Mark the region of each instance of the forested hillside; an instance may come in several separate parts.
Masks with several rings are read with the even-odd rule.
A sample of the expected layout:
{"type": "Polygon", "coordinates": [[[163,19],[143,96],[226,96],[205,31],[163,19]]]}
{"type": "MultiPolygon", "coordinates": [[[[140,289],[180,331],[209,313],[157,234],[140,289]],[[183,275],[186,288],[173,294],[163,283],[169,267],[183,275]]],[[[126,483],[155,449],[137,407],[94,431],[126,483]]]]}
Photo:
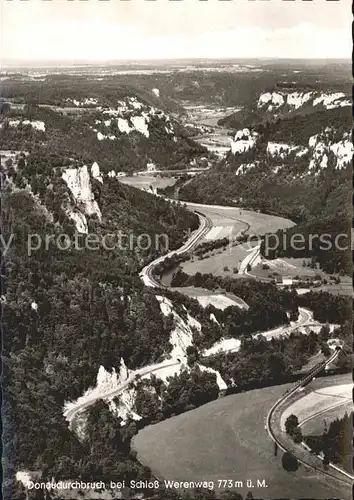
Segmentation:
{"type": "MultiPolygon", "coordinates": [[[[20,155],[2,169],[2,238],[10,245],[2,248],[2,323],[4,343],[4,401],[3,416],[6,430],[3,440],[9,479],[19,470],[41,470],[46,477],[90,477],[93,463],[101,463],[95,451],[103,444],[95,431],[84,444],[70,431],[63,415],[64,402],[78,397],[89,387],[94,386],[100,364],[108,370],[119,366],[122,357],[131,369],[162,359],[172,349],[169,341],[171,326],[164,318],[153,292],[143,287],[138,272],[143,264],[166,249],[152,244],[151,248],[139,247],[136,239],[142,234],[150,235],[153,243],[155,234],[166,234],[171,248],[180,246],[188,231],[197,226],[197,218],[176,204],[172,204],[141,191],[120,184],[116,178],[100,182],[90,174],[86,181],[86,199],[75,197],[62,177],[64,158],[44,150],[38,150],[25,157],[20,155]],[[120,232],[133,236],[131,240],[123,240],[123,246],[110,249],[84,244],[84,237],[99,235],[101,241],[105,234],[116,234],[120,232]],[[78,233],[68,205],[87,221],[87,232],[78,233]],[[88,213],[88,206],[98,207],[100,215],[88,213]],[[81,248],[74,245],[76,234],[81,248]],[[42,244],[29,246],[35,240],[42,244]]],[[[105,455],[107,475],[122,477],[130,470],[133,477],[144,477],[143,469],[129,454],[129,424],[109,446],[105,455]]],[[[98,425],[96,420],[106,418],[105,414],[92,410],[92,426],[98,425]]],[[[113,431],[108,422],[105,433],[113,431]]],[[[96,477],[101,475],[96,468],[96,477]]]]}
{"type": "MultiPolygon", "coordinates": [[[[138,274],[146,264],[170,250],[178,249],[199,225],[199,218],[176,201],[167,201],[119,182],[119,175],[173,168],[184,169],[217,160],[205,148],[191,139],[192,132],[182,125],[183,100],[209,101],[214,104],[252,107],[253,93],[274,84],[271,67],[242,66],[244,73],[235,65],[235,74],[213,70],[200,72],[197,64],[193,71],[138,75],[75,74],[9,74],[4,77],[0,110],[1,244],[1,294],[3,349],[3,394],[5,497],[12,500],[43,500],[44,491],[27,491],[15,475],[19,472],[48,480],[93,480],[154,479],[150,470],[142,466],[130,444],[140,427],[191,409],[217,398],[221,392],[237,386],[239,390],[279,382],[304,365],[326,339],[322,330],[318,340],[314,333],[268,342],[253,338],[254,334],[298,319],[298,305],[313,309],[316,320],[342,323],[338,335],[348,339],[348,299],[315,293],[298,296],[295,291],[250,279],[222,278],[208,274],[188,275],[179,270],[173,275],[173,286],[193,286],[233,293],[247,302],[245,310],[234,306],[221,310],[171,290],[146,288],[138,274]],[[99,389],[99,380],[119,386],[122,374],[135,376],[123,391],[109,399],[106,393],[92,400],[75,422],[67,420],[66,408],[99,389]],[[206,358],[205,352],[223,339],[234,339],[240,342],[240,351],[206,358]],[[162,375],[141,376],[139,369],[167,361],[174,366],[162,375]]],[[[286,105],[275,120],[266,119],[237,131],[229,155],[206,174],[197,177],[180,190],[181,199],[231,204],[281,214],[294,219],[303,233],[330,226],[333,233],[347,231],[346,212],[349,203],[347,109],[340,105],[330,110],[321,106],[308,116],[288,112],[286,105]]],[[[141,490],[148,498],[164,499],[215,500],[214,492],[196,491],[189,494],[141,490]]],[[[322,268],[347,271],[349,265],[342,255],[315,251],[322,268]]],[[[220,245],[220,241],[204,243],[197,252],[220,245]]],[[[225,499],[243,500],[237,493],[223,493],[225,499]]],[[[272,257],[288,255],[281,247],[272,257]]]]}
{"type": "MultiPolygon", "coordinates": [[[[229,153],[226,158],[208,172],[199,176],[180,188],[179,195],[182,199],[203,203],[227,204],[255,209],[288,217],[301,225],[287,231],[290,235],[297,231],[303,233],[308,244],[308,233],[331,233],[333,239],[339,233],[349,234],[351,206],[351,192],[350,188],[352,147],[350,138],[351,122],[350,107],[337,104],[333,97],[332,106],[328,109],[319,104],[311,109],[311,113],[282,110],[282,115],[273,116],[271,120],[263,113],[264,119],[250,128],[246,127],[237,131],[229,153]]],[[[337,249],[330,251],[320,251],[316,245],[313,249],[300,252],[291,248],[285,249],[280,246],[274,255],[299,257],[305,254],[316,257],[322,268],[329,272],[350,271],[350,255],[337,249]]]]}
{"type": "Polygon", "coordinates": [[[192,162],[208,156],[207,150],[190,138],[190,133],[170,114],[173,109],[151,93],[134,88],[129,89],[123,86],[111,87],[99,94],[91,87],[91,93],[83,82],[73,82],[73,87],[64,79],[54,81],[56,87],[46,86],[44,93],[37,82],[19,81],[7,84],[3,90],[3,96],[19,93],[14,103],[11,97],[2,103],[0,109],[0,138],[3,149],[32,151],[35,146],[45,145],[52,151],[71,158],[79,156],[86,162],[99,161],[103,172],[124,172],[128,173],[157,169],[185,168],[192,162]]]}

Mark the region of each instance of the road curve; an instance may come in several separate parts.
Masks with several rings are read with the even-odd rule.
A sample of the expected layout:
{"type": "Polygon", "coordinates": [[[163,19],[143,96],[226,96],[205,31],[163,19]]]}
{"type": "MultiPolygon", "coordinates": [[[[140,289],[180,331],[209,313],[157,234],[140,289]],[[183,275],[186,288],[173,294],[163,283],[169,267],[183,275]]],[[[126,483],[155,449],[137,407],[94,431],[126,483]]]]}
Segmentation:
{"type": "MultiPolygon", "coordinates": [[[[99,394],[95,393],[85,398],[79,398],[76,403],[71,406],[68,405],[64,413],[66,420],[71,424],[75,418],[86,408],[94,404],[99,399],[104,399],[116,396],[123,392],[136,377],[147,375],[168,367],[178,366],[180,361],[170,359],[154,365],[148,365],[132,372],[126,380],[120,384],[113,390],[108,390],[99,394]]],[[[201,213],[196,212],[200,222],[200,226],[180,248],[162,256],[145,266],[139,274],[146,286],[157,287],[164,286],[154,278],[152,272],[154,267],[161,262],[167,257],[189,251],[194,248],[210,229],[212,225],[211,221],[201,213]]]]}
{"type": "Polygon", "coordinates": [[[75,405],[63,412],[67,421],[71,423],[75,417],[85,409],[95,403],[98,399],[102,399],[111,398],[117,396],[128,387],[130,383],[134,381],[136,377],[141,376],[147,375],[156,371],[170,367],[179,365],[181,362],[174,360],[166,360],[162,362],[154,365],[149,365],[133,371],[124,382],[123,382],[113,390],[111,389],[103,393],[99,394],[93,394],[92,397],[88,396],[84,401],[80,402],[80,398],[75,405]]]}
{"type": "MultiPolygon", "coordinates": [[[[71,424],[75,418],[86,408],[92,405],[99,399],[111,398],[118,395],[123,392],[136,377],[150,374],[167,367],[177,366],[181,363],[176,360],[166,360],[159,364],[146,366],[131,373],[127,379],[116,388],[102,393],[89,396],[85,399],[79,400],[73,406],[68,408],[64,413],[66,420],[71,424]]],[[[162,287],[163,285],[155,279],[152,273],[154,267],[160,263],[167,257],[189,251],[196,246],[201,239],[208,233],[212,226],[211,220],[201,213],[195,210],[200,220],[200,225],[197,231],[178,249],[160,257],[153,261],[143,268],[139,275],[146,286],[154,287],[162,287]]],[[[272,407],[268,413],[266,420],[266,429],[270,437],[278,446],[283,451],[287,451],[275,434],[272,429],[272,417],[276,409],[302,387],[311,381],[313,377],[338,356],[337,350],[327,361],[318,365],[312,370],[308,376],[295,386],[292,390],[277,401],[272,407]]],[[[354,479],[354,477],[339,469],[333,463],[329,466],[343,474],[343,480],[346,484],[349,479],[354,479]]],[[[327,471],[316,468],[302,459],[297,460],[305,466],[318,470],[328,476],[335,477],[327,471]]],[[[253,263],[259,255],[259,247],[251,252],[251,257],[248,263],[253,263]]],[[[188,204],[202,209],[204,205],[188,203],[188,204]]],[[[220,207],[224,209],[234,209],[234,207],[220,207]]],[[[246,265],[245,274],[248,274],[246,265]]]]}
{"type": "MultiPolygon", "coordinates": [[[[335,351],[327,360],[315,366],[306,377],[296,384],[293,389],[286,393],[278,400],[274,404],[269,411],[266,418],[266,429],[272,441],[284,452],[288,451],[276,435],[272,428],[273,416],[278,407],[286,401],[303,387],[309,383],[319,373],[328,365],[334,361],[338,355],[340,351],[335,351]]],[[[306,467],[314,469],[326,475],[350,485],[352,485],[353,476],[331,463],[328,466],[340,473],[343,477],[342,479],[334,475],[327,471],[320,469],[304,460],[297,457],[298,462],[306,466],[306,467]]]]}
{"type": "Polygon", "coordinates": [[[189,251],[193,249],[204,236],[208,233],[212,226],[211,220],[204,215],[199,212],[195,212],[199,219],[200,225],[197,231],[193,234],[190,237],[179,249],[175,250],[163,255],[151,262],[146,266],[142,270],[139,274],[145,285],[156,288],[157,287],[164,287],[153,275],[153,269],[167,258],[175,254],[178,255],[189,251]]]}

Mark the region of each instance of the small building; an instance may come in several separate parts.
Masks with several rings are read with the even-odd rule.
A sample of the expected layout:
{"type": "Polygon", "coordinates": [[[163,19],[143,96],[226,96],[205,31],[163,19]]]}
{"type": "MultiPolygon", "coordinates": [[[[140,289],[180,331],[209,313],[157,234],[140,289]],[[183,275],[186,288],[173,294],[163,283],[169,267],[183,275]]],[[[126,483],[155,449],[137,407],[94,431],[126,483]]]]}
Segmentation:
{"type": "Polygon", "coordinates": [[[291,286],[293,283],[293,279],[292,277],[282,276],[282,284],[285,286],[291,286]]]}

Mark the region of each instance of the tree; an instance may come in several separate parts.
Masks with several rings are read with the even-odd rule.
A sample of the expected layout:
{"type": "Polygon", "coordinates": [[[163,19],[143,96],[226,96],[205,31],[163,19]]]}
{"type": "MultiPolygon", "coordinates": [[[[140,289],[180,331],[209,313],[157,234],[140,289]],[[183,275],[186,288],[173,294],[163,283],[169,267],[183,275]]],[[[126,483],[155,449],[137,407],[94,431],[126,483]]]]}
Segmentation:
{"type": "Polygon", "coordinates": [[[331,353],[331,349],[329,347],[327,343],[323,343],[321,347],[321,351],[325,357],[329,357],[331,353]]]}
{"type": "Polygon", "coordinates": [[[285,425],[286,433],[291,436],[292,436],[295,428],[298,427],[299,423],[297,416],[293,414],[291,414],[286,420],[285,425]]]}
{"type": "Polygon", "coordinates": [[[327,453],[325,453],[323,459],[323,465],[326,470],[327,470],[329,465],[330,461],[329,457],[327,453]]]}
{"type": "Polygon", "coordinates": [[[329,339],[330,333],[330,328],[328,323],[324,324],[326,325],[323,325],[319,333],[319,337],[320,339],[325,341],[329,339]]]}
{"type": "Polygon", "coordinates": [[[285,470],[289,472],[293,472],[297,470],[299,466],[298,460],[297,459],[293,454],[289,452],[285,452],[283,455],[282,460],[282,465],[285,470]]]}
{"type": "Polygon", "coordinates": [[[301,428],[298,426],[294,428],[292,435],[292,437],[295,443],[301,443],[303,439],[301,428]]]}

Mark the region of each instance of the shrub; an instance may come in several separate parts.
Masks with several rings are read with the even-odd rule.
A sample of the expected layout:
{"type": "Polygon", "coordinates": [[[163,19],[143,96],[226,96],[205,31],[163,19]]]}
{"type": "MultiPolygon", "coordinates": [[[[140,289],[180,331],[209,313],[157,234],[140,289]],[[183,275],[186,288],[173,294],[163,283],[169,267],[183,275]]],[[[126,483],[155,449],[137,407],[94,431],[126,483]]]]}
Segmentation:
{"type": "Polygon", "coordinates": [[[295,443],[301,443],[303,439],[301,428],[298,426],[294,428],[292,435],[292,437],[295,443]]]}
{"type": "Polygon", "coordinates": [[[286,433],[291,436],[292,436],[295,429],[296,428],[298,427],[299,423],[297,416],[293,414],[291,414],[286,420],[285,425],[286,433]]]}
{"type": "Polygon", "coordinates": [[[285,452],[283,455],[282,460],[282,465],[285,470],[291,472],[295,471],[298,469],[299,465],[298,461],[294,455],[289,452],[285,452]]]}

